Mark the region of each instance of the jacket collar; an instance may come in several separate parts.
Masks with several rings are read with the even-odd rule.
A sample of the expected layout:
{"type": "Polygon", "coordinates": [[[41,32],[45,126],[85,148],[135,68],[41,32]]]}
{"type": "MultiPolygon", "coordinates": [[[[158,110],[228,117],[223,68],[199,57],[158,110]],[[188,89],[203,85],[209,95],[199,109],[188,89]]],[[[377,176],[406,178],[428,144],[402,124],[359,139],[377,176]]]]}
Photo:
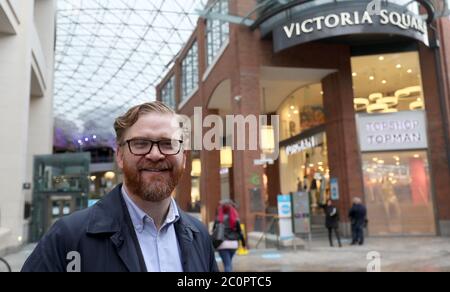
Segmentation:
{"type": "MultiPolygon", "coordinates": [[[[121,195],[122,184],[119,184],[99,202],[93,207],[88,223],[87,234],[93,235],[100,234],[116,233],[120,232],[125,221],[125,212],[128,212],[122,206],[122,200],[121,195]]],[[[175,224],[179,226],[181,230],[189,229],[196,234],[200,232],[191,218],[181,210],[179,210],[180,219],[175,224]]]]}
{"type": "MultiPolygon", "coordinates": [[[[121,191],[122,183],[115,188],[98,203],[92,207],[86,233],[91,236],[110,235],[110,239],[115,246],[120,257],[130,272],[138,272],[143,270],[142,256],[139,246],[126,205],[123,199],[121,191]]],[[[184,272],[190,272],[190,265],[191,252],[193,248],[194,234],[200,232],[191,218],[179,209],[179,219],[175,224],[175,228],[181,251],[184,272]]]]}

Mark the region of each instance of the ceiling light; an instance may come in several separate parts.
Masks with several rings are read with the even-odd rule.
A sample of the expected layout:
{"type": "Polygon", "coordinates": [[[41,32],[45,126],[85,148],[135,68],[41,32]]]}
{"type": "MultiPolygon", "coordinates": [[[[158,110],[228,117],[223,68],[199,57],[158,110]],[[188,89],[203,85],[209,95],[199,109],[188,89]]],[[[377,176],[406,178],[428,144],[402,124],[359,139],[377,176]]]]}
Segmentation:
{"type": "Polygon", "coordinates": [[[386,80],[382,80],[382,84],[387,84],[387,81],[386,80]]]}
{"type": "Polygon", "coordinates": [[[408,74],[412,74],[413,72],[413,70],[412,69],[408,69],[407,72],[408,74]]]}
{"type": "Polygon", "coordinates": [[[358,75],[355,71],[352,75],[353,77],[357,77],[358,75]]]}
{"type": "Polygon", "coordinates": [[[370,76],[369,79],[370,80],[372,81],[376,79],[375,78],[374,76],[370,76]]]}
{"type": "Polygon", "coordinates": [[[402,67],[402,65],[401,64],[397,64],[396,67],[397,69],[401,69],[402,67]]]}
{"type": "Polygon", "coordinates": [[[380,56],[379,59],[379,61],[384,61],[385,60],[384,56],[380,56]]]}

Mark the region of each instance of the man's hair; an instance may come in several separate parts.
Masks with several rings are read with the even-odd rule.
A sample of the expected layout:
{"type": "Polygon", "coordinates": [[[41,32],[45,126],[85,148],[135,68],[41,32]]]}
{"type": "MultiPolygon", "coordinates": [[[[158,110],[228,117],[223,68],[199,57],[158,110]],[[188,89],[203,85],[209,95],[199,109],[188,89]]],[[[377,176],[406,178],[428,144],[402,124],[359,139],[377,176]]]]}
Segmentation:
{"type": "Polygon", "coordinates": [[[116,140],[118,144],[122,144],[125,132],[135,124],[139,119],[143,115],[151,113],[169,114],[176,115],[175,111],[163,103],[159,101],[153,101],[155,102],[146,103],[133,107],[126,113],[122,116],[119,117],[115,120],[114,127],[116,134],[116,140]]]}

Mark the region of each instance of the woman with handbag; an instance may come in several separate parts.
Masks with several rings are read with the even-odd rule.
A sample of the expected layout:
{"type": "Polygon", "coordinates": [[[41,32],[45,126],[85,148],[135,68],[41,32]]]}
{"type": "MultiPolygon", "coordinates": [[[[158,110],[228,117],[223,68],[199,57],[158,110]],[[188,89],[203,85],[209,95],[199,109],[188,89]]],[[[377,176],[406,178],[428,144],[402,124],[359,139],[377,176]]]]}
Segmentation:
{"type": "Polygon", "coordinates": [[[223,262],[225,272],[232,272],[232,260],[239,246],[239,242],[240,240],[245,248],[245,240],[241,230],[238,212],[231,202],[226,202],[219,205],[213,231],[213,240],[223,262]]]}

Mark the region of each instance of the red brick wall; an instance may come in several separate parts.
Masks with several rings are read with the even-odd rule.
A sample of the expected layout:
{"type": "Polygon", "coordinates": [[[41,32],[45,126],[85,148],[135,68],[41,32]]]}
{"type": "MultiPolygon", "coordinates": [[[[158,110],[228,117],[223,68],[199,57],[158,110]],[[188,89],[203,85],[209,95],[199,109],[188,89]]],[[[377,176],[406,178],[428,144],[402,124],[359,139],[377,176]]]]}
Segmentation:
{"type": "Polygon", "coordinates": [[[447,157],[443,123],[443,112],[440,105],[439,96],[439,86],[437,76],[433,49],[428,48],[421,44],[419,51],[420,53],[420,59],[422,74],[422,78],[426,107],[429,141],[429,155],[431,167],[431,173],[439,220],[450,220],[450,174],[447,157]]]}

